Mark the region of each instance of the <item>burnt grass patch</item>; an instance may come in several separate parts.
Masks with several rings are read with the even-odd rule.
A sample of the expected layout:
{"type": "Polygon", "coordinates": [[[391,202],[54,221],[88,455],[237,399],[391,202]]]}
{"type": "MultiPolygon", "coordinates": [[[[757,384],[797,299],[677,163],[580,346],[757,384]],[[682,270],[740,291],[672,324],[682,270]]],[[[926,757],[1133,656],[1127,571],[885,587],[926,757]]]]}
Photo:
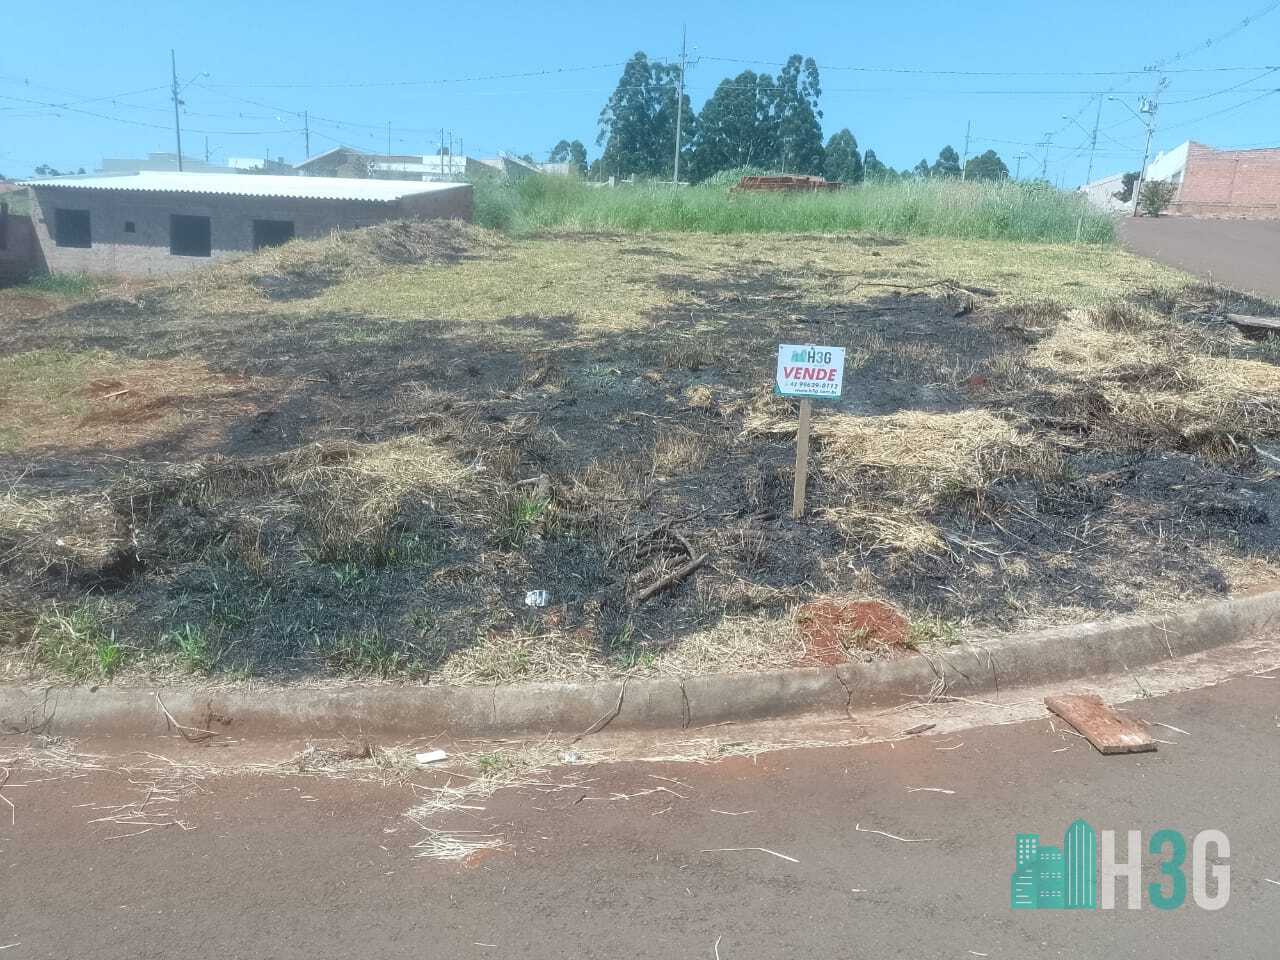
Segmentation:
{"type": "MultiPolygon", "coordinates": [[[[919,283],[795,260],[718,261],[713,269],[687,270],[659,243],[618,250],[658,264],[649,286],[664,295],[630,328],[584,322],[579,304],[552,311],[520,309],[473,327],[430,315],[389,319],[323,308],[264,318],[250,308],[193,314],[163,290],[126,302],[88,303],[3,333],[17,350],[104,349],[126,358],[187,358],[236,381],[245,401],[215,426],[185,423],[144,439],[0,454],[0,642],[13,651],[37,648],[45,610],[87,603],[124,644],[126,670],[290,677],[336,676],[477,682],[721,669],[928,650],[931,623],[989,632],[1159,608],[1223,594],[1274,573],[1280,386],[1271,351],[1216,320],[1235,295],[1197,285],[1079,308],[943,278],[919,283]],[[818,412],[805,520],[790,520],[795,406],[770,394],[777,342],[835,343],[847,347],[846,396],[818,412]],[[806,645],[795,611],[881,603],[899,629],[892,643],[806,645]],[[702,566],[646,597],[646,591],[705,554],[702,566]]],[[[43,669],[33,653],[21,669],[43,669]]]]}

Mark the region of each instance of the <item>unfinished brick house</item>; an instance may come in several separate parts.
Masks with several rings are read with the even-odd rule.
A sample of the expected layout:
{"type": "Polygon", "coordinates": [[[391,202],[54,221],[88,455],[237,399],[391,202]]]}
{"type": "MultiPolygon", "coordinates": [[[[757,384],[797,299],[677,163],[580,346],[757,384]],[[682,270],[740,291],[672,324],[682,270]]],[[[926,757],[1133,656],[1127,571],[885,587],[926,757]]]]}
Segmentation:
{"type": "Polygon", "coordinates": [[[1171,213],[1200,216],[1269,219],[1280,218],[1280,149],[1218,150],[1193,141],[1187,144],[1186,162],[1171,213]]]}
{"type": "Polygon", "coordinates": [[[28,182],[34,197],[32,221],[42,264],[51,272],[100,273],[141,276],[184,271],[219,258],[303,238],[322,236],[335,229],[352,229],[394,219],[472,219],[472,187],[466,184],[240,174],[145,172],[131,174],[66,177],[28,182]]]}

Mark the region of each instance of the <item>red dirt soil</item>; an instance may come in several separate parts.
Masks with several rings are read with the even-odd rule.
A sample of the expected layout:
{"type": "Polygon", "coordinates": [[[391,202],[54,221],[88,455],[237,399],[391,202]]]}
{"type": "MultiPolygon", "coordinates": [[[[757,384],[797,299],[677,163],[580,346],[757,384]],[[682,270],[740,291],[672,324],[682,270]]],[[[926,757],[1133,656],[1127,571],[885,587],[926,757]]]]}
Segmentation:
{"type": "Polygon", "coordinates": [[[906,618],[891,606],[879,601],[845,601],[825,597],[805,604],[797,611],[797,624],[806,653],[801,663],[817,665],[838,665],[849,661],[848,649],[855,648],[890,656],[897,650],[905,649],[910,627],[906,618]]]}

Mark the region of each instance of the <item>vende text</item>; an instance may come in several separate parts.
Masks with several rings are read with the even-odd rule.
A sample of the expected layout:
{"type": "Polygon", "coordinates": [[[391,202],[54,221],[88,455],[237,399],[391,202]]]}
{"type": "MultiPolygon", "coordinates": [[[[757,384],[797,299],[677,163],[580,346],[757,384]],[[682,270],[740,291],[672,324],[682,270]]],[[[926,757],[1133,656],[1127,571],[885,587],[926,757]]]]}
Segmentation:
{"type": "Polygon", "coordinates": [[[837,378],[838,370],[834,368],[792,367],[783,366],[783,378],[790,380],[800,380],[834,382],[837,378]]]}

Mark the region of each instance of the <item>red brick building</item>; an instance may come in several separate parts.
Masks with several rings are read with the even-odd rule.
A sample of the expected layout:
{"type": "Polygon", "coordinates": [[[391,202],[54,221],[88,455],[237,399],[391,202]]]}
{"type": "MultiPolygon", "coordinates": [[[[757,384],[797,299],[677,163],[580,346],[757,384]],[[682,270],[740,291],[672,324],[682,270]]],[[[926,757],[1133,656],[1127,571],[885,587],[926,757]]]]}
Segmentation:
{"type": "Polygon", "coordinates": [[[1188,144],[1186,164],[1171,213],[1195,216],[1259,219],[1280,218],[1280,148],[1230,151],[1218,150],[1193,141],[1188,144]]]}

